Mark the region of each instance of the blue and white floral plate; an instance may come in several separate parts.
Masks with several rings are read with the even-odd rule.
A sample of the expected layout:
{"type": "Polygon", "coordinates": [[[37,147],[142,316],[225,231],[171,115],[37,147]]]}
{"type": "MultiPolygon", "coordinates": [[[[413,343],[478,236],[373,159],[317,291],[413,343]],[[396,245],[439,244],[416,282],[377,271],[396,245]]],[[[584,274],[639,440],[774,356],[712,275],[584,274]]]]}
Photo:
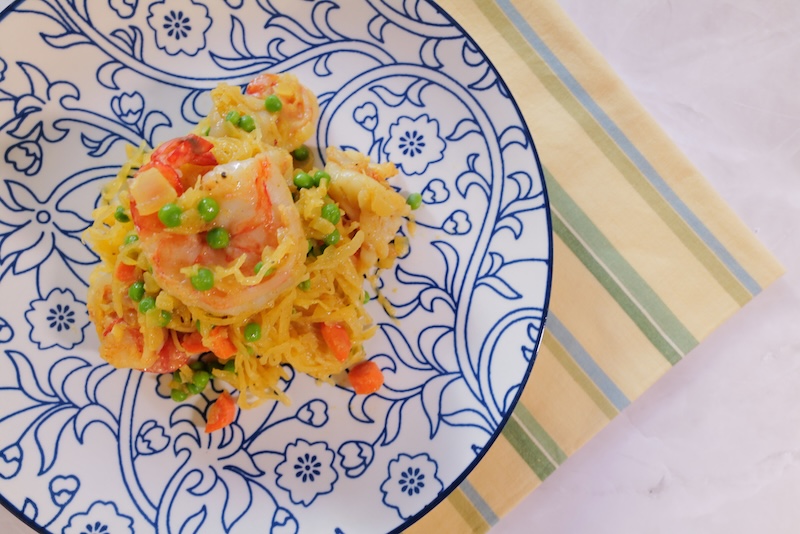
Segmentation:
{"type": "Polygon", "coordinates": [[[38,531],[68,534],[87,532],[142,533],[250,532],[371,533],[398,531],[418,519],[451,491],[480,459],[510,414],[533,364],[549,296],[552,251],[547,198],[531,138],[507,89],[476,44],[438,7],[424,0],[214,0],[26,0],[14,3],[0,18],[0,490],[5,505],[38,531]],[[286,384],[292,405],[273,404],[242,413],[230,428],[207,436],[201,431],[204,395],[180,406],[168,398],[165,379],[108,366],[97,355],[98,342],[86,312],[86,279],[97,257],[80,241],[103,182],[115,174],[127,144],[156,143],[186,132],[208,109],[207,91],[221,81],[242,84],[261,71],[293,71],[320,96],[321,116],[315,144],[354,147],[380,161],[393,160],[403,172],[397,184],[424,196],[409,254],[383,274],[383,292],[398,311],[394,321],[376,304],[369,305],[379,328],[366,351],[385,370],[386,387],[366,399],[296,374],[286,384]]]}

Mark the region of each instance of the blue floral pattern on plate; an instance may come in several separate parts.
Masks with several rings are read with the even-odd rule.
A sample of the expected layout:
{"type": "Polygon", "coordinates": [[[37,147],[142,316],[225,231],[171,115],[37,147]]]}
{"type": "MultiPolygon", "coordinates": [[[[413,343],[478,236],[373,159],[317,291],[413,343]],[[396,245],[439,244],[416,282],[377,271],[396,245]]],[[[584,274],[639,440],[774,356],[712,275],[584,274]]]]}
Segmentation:
{"type": "Polygon", "coordinates": [[[119,515],[116,505],[112,502],[107,502],[97,501],[91,505],[87,511],[82,513],[77,513],[72,516],[63,531],[63,534],[134,534],[131,518],[123,515],[119,515]]]}
{"type": "Polygon", "coordinates": [[[38,299],[30,303],[30,307],[25,313],[26,320],[31,327],[30,340],[41,350],[57,346],[68,350],[80,344],[84,339],[84,330],[89,324],[88,313],[86,309],[86,303],[76,299],[72,291],[55,288],[49,293],[45,299],[38,299]]]}
{"type": "Polygon", "coordinates": [[[402,530],[449,492],[478,461],[508,418],[535,360],[549,297],[552,250],[547,197],[532,141],[509,92],[474,42],[435,5],[425,0],[290,1],[109,0],[23,0],[0,17],[0,302],[0,372],[4,402],[0,412],[0,494],[41,532],[135,532],[139,533],[242,532],[382,532],[402,530]],[[379,162],[394,161],[401,172],[393,185],[422,195],[408,252],[381,275],[380,289],[395,309],[392,319],[374,299],[369,305],[378,329],[366,346],[369,357],[383,369],[387,384],[378,393],[365,398],[288,371],[284,386],[293,404],[270,404],[239,414],[231,426],[208,436],[201,431],[205,412],[220,391],[212,389],[178,406],[170,400],[165,378],[112,368],[100,360],[85,304],[88,275],[97,258],[80,240],[104,182],[115,175],[127,145],[152,145],[189,130],[208,109],[207,91],[221,81],[240,85],[264,70],[295,72],[319,96],[321,115],[311,151],[321,164],[328,144],[357,149],[379,162]]]}
{"type": "Polygon", "coordinates": [[[388,160],[396,164],[405,175],[422,175],[430,165],[443,159],[444,150],[446,145],[439,135],[439,124],[435,119],[431,119],[426,115],[421,115],[413,119],[403,116],[389,127],[389,140],[383,148],[388,160]]]}
{"type": "Polygon", "coordinates": [[[396,509],[401,517],[407,518],[413,515],[422,506],[433,500],[443,489],[442,481],[437,478],[437,463],[431,459],[428,455],[423,453],[413,457],[402,453],[395,459],[390,461],[388,467],[389,474],[379,489],[384,495],[383,501],[386,505],[396,509]]]}

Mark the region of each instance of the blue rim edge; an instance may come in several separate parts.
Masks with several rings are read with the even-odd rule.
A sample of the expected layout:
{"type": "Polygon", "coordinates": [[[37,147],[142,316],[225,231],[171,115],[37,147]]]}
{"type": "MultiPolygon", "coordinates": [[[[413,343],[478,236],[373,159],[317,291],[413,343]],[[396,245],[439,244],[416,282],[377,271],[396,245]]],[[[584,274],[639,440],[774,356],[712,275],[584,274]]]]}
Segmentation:
{"type": "MultiPolygon", "coordinates": [[[[455,19],[434,0],[426,0],[441,15],[463,34],[481,55],[496,76],[498,81],[509,94],[509,98],[524,129],[524,133],[533,153],[540,179],[541,179],[549,241],[547,262],[548,270],[541,327],[535,343],[534,355],[538,354],[549,312],[549,304],[551,296],[553,271],[553,241],[552,218],[547,186],[537,149],[525,119],[513,95],[493,63],[478,44],[455,19]]],[[[516,407],[530,376],[537,357],[533,357],[520,384],[519,390],[494,434],[487,441],[479,453],[457,478],[434,499],[413,516],[387,534],[399,534],[419,521],[452,493],[469,475],[480,462],[500,435],[516,407]]],[[[0,504],[22,522],[39,534],[52,534],[41,526],[35,523],[0,494],[0,504]]],[[[20,5],[26,0],[14,0],[4,11],[0,12],[0,22],[20,5]]]]}

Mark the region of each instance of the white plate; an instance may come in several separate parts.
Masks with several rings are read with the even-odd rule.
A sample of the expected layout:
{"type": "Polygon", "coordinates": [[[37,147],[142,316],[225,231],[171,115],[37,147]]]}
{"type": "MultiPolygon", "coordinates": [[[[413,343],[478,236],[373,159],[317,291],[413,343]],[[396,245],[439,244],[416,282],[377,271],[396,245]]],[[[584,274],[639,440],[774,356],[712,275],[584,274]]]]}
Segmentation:
{"type": "Polygon", "coordinates": [[[0,19],[0,303],[0,492],[11,510],[42,532],[134,532],[302,532],[373,533],[399,530],[418,519],[451,491],[482,456],[510,413],[533,364],[549,296],[552,251],[547,200],[531,138],[508,91],[475,43],[435,5],[422,1],[215,1],[207,6],[193,0],[145,1],[28,0],[18,3],[0,19]],[[199,427],[211,393],[178,406],[165,395],[166,379],[108,366],[97,357],[98,343],[85,308],[87,276],[97,258],[79,241],[103,182],[115,174],[126,144],[156,143],[188,131],[208,107],[207,91],[221,80],[241,84],[262,70],[293,71],[320,96],[321,114],[316,144],[352,147],[400,167],[399,187],[424,194],[410,253],[383,274],[383,292],[397,308],[396,322],[374,303],[369,308],[380,328],[366,350],[386,371],[386,387],[366,399],[296,374],[286,386],[292,406],[272,404],[240,414],[231,428],[206,436],[199,427]]]}

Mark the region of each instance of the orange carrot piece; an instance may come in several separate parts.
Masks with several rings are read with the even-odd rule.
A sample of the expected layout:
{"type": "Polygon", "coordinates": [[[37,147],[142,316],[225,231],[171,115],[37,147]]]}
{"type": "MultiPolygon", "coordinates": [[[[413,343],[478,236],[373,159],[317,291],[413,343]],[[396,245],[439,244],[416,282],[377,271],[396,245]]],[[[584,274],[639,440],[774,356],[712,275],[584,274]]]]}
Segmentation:
{"type": "Polygon", "coordinates": [[[235,402],[228,392],[224,391],[209,408],[207,414],[207,420],[205,428],[205,433],[210,433],[223,428],[229,425],[234,421],[236,412],[236,406],[235,402]]]}
{"type": "Polygon", "coordinates": [[[384,377],[380,368],[372,361],[364,361],[353,367],[348,373],[348,377],[353,388],[356,393],[365,395],[377,392],[382,386],[384,382],[384,377]]]}
{"type": "Polygon", "coordinates": [[[235,356],[238,351],[235,345],[229,338],[227,328],[222,326],[217,326],[212,329],[207,338],[206,344],[211,351],[219,358],[225,360],[235,356]]]}
{"type": "Polygon", "coordinates": [[[136,266],[121,262],[117,264],[115,272],[115,277],[119,280],[125,283],[133,283],[136,279],[136,266]]]}
{"type": "Polygon", "coordinates": [[[188,354],[200,354],[208,351],[202,341],[202,335],[198,332],[195,331],[183,336],[180,341],[183,348],[188,354]]]}
{"type": "Polygon", "coordinates": [[[322,336],[326,344],[333,354],[336,359],[341,362],[345,362],[348,358],[352,347],[352,342],[348,333],[344,326],[338,323],[322,323],[320,328],[322,336]]]}

